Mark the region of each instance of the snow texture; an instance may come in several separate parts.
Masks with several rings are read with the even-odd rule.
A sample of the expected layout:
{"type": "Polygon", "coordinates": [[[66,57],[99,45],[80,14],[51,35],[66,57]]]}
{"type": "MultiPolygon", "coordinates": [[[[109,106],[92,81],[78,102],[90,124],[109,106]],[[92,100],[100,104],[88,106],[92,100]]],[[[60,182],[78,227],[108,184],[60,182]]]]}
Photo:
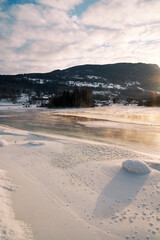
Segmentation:
{"type": "Polygon", "coordinates": [[[147,174],[151,172],[151,170],[147,164],[142,161],[138,160],[127,160],[122,163],[122,168],[123,168],[132,173],[143,174],[147,174]]]}
{"type": "Polygon", "coordinates": [[[8,144],[5,140],[1,139],[0,140],[0,147],[3,147],[8,145],[8,144]]]}
{"type": "Polygon", "coordinates": [[[16,220],[15,217],[14,213],[12,209],[12,204],[10,196],[10,194],[13,190],[14,192],[15,187],[16,186],[12,185],[10,179],[6,177],[5,171],[4,171],[0,169],[0,239],[7,240],[29,240],[33,239],[33,237],[30,229],[26,224],[21,221],[16,220]]]}

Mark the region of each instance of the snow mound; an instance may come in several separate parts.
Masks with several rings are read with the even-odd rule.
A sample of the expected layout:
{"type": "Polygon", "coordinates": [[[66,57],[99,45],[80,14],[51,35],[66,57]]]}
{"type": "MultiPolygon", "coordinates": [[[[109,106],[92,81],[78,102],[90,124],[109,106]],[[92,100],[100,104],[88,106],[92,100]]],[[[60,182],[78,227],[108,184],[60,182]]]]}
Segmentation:
{"type": "Polygon", "coordinates": [[[31,141],[27,143],[27,145],[32,146],[41,146],[46,144],[43,142],[31,141]]]}
{"type": "Polygon", "coordinates": [[[147,164],[142,161],[138,160],[127,160],[122,163],[122,168],[123,168],[132,173],[143,174],[147,174],[151,172],[151,170],[147,164]]]}
{"type": "Polygon", "coordinates": [[[8,145],[8,144],[5,140],[1,139],[0,140],[0,147],[3,147],[8,145]]]}

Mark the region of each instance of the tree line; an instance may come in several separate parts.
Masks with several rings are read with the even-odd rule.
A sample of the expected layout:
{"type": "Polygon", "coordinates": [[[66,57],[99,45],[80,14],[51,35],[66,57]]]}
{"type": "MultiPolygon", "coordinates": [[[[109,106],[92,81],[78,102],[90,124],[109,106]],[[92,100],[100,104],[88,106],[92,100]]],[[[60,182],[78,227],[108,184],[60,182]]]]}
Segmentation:
{"type": "Polygon", "coordinates": [[[46,105],[50,108],[57,107],[93,107],[94,105],[94,100],[93,96],[92,89],[88,87],[80,87],[82,88],[75,87],[73,90],[73,91],[66,90],[59,94],[57,94],[50,99],[48,104],[46,105]]]}

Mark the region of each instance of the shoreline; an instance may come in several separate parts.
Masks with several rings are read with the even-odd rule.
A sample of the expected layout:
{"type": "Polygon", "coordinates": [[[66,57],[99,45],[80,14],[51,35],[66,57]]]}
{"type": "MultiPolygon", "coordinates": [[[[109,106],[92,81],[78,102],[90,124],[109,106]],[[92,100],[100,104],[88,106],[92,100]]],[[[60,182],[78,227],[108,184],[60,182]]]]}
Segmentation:
{"type": "Polygon", "coordinates": [[[38,137],[54,139],[64,139],[79,142],[93,143],[94,144],[115,146],[119,148],[125,149],[129,149],[131,151],[136,152],[140,154],[144,154],[148,156],[158,157],[160,153],[159,152],[157,149],[153,149],[153,148],[150,149],[143,145],[142,146],[138,146],[138,144],[132,143],[134,144],[129,143],[125,145],[124,143],[116,142],[118,141],[113,142],[113,140],[109,141],[109,140],[97,139],[83,138],[76,136],[72,136],[60,134],[50,133],[42,131],[43,132],[37,131],[32,131],[19,128],[16,128],[8,125],[2,124],[0,124],[0,126],[16,131],[16,130],[28,133],[29,134],[34,135],[38,137]]]}

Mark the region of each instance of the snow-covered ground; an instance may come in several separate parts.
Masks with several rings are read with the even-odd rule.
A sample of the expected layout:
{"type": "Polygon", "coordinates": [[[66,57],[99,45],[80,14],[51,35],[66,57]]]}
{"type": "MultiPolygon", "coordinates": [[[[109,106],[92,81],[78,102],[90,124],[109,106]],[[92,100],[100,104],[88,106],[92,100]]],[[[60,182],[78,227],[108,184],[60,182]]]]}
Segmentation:
{"type": "Polygon", "coordinates": [[[69,138],[62,136],[35,134],[29,132],[2,126],[0,126],[0,138],[1,142],[0,153],[0,172],[0,212],[1,210],[0,221],[1,239],[11,240],[28,239],[32,239],[32,231],[34,240],[63,240],[70,239],[79,240],[83,239],[90,240],[111,240],[134,239],[138,240],[147,239],[160,239],[160,205],[159,201],[160,193],[160,157],[137,152],[123,147],[89,141],[69,138]],[[143,172],[138,170],[144,169],[146,165],[149,171],[143,172]],[[12,196],[14,215],[12,208],[10,196],[12,196]],[[133,160],[126,165],[125,160],[133,160]],[[137,173],[129,172],[130,168],[133,172],[135,168],[137,173]],[[10,179],[6,178],[8,175],[12,180],[12,184],[10,179]]]}
{"type": "Polygon", "coordinates": [[[30,227],[25,224],[24,222],[17,220],[13,211],[11,199],[11,192],[16,190],[17,186],[14,186],[12,182],[11,184],[11,179],[8,178],[5,171],[0,169],[0,239],[5,240],[32,240],[33,236],[30,227]]]}
{"type": "MultiPolygon", "coordinates": [[[[32,239],[39,240],[65,240],[69,239],[78,240],[94,240],[151,239],[156,240],[160,239],[160,205],[159,201],[160,193],[160,160],[158,152],[155,154],[144,153],[141,149],[133,150],[129,147],[71,138],[63,136],[57,136],[52,134],[40,133],[34,133],[5,126],[0,125],[0,239],[7,240],[28,240],[32,239]]],[[[79,123],[85,126],[90,124],[92,128],[104,126],[106,124],[112,128],[116,128],[117,121],[123,123],[122,128],[134,126],[136,128],[135,122],[139,126],[138,131],[143,128],[155,126],[155,131],[159,129],[160,117],[159,109],[155,108],[142,108],[134,107],[116,106],[88,109],[43,110],[34,108],[25,110],[22,106],[10,106],[0,106],[0,110],[7,115],[7,112],[13,112],[42,111],[41,114],[52,114],[69,115],[104,120],[102,121],[86,121],[79,123]]]]}

